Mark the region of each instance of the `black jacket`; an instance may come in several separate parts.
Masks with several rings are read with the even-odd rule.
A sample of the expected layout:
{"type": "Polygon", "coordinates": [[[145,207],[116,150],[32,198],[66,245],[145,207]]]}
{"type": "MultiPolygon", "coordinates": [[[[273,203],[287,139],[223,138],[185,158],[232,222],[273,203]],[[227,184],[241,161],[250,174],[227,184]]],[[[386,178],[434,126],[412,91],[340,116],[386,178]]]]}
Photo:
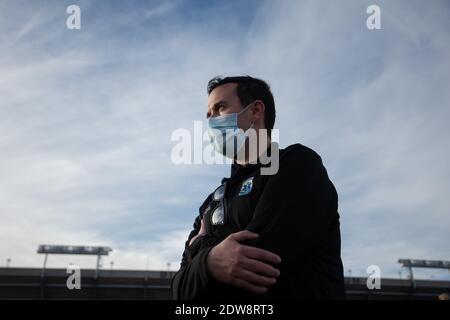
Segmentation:
{"type": "Polygon", "coordinates": [[[343,269],[340,254],[340,230],[337,193],[318,154],[303,145],[296,144],[280,150],[278,174],[272,175],[260,175],[260,163],[241,166],[233,163],[230,178],[224,178],[222,182],[226,182],[226,192],[225,197],[227,206],[226,223],[222,225],[211,225],[211,214],[218,203],[209,195],[202,205],[186,244],[180,268],[172,280],[172,291],[174,299],[296,299],[345,299],[343,269]],[[206,265],[206,259],[210,249],[231,234],[246,229],[259,234],[257,239],[248,241],[244,244],[266,249],[281,256],[280,274],[276,284],[268,289],[265,294],[255,294],[233,286],[217,282],[209,275],[206,265]],[[188,246],[190,239],[198,233],[203,216],[207,234],[194,240],[192,245],[188,246]]]}

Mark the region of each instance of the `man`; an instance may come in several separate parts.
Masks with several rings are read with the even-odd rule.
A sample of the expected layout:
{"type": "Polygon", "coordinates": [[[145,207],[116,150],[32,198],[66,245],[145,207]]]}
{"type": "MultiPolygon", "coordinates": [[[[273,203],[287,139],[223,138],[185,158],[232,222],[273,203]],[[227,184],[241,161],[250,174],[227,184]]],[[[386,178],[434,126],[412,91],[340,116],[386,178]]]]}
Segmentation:
{"type": "MultiPolygon", "coordinates": [[[[215,149],[223,154],[234,158],[230,178],[223,178],[221,186],[208,196],[202,205],[186,244],[180,269],[172,280],[172,291],[174,299],[343,299],[345,295],[343,280],[343,270],[340,254],[340,230],[336,191],[319,156],[312,150],[297,143],[279,151],[278,172],[272,175],[262,175],[260,170],[266,166],[260,158],[274,152],[271,147],[270,136],[275,120],[275,106],[270,87],[260,79],[245,76],[241,77],[213,78],[208,84],[208,103],[207,116],[211,139],[215,149]],[[247,151],[242,154],[241,149],[250,149],[246,134],[251,130],[268,133],[264,137],[267,143],[257,145],[256,159],[247,151]],[[232,132],[231,139],[219,137],[225,128],[232,132]],[[238,143],[232,149],[225,145],[231,141],[238,143]]],[[[257,134],[257,142],[262,140],[257,134]]]]}

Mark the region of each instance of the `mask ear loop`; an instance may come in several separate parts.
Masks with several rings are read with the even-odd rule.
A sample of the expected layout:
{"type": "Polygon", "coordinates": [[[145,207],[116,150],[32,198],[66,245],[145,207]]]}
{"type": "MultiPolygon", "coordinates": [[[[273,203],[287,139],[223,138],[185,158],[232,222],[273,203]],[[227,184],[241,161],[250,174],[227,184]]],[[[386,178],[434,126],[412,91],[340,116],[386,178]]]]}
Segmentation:
{"type": "Polygon", "coordinates": [[[253,127],[255,122],[252,122],[252,124],[244,133],[244,138],[247,143],[249,137],[250,133],[249,133],[250,131],[253,127]]]}
{"type": "MultiPolygon", "coordinates": [[[[254,101],[249,104],[242,110],[238,113],[238,116],[244,112],[250,107],[253,102],[256,102],[254,101]]],[[[245,131],[245,136],[248,137],[248,133],[247,132],[251,129],[252,129],[255,123],[253,120],[252,123],[250,127],[245,131]]]]}
{"type": "Polygon", "coordinates": [[[252,129],[255,123],[253,120],[252,123],[250,127],[246,130],[246,134],[247,136],[247,132],[251,129],[252,129]]]}
{"type": "Polygon", "coordinates": [[[248,104],[245,108],[241,110],[238,114],[239,115],[248,109],[251,105],[252,104],[254,104],[252,103],[256,101],[256,100],[248,104]]]}

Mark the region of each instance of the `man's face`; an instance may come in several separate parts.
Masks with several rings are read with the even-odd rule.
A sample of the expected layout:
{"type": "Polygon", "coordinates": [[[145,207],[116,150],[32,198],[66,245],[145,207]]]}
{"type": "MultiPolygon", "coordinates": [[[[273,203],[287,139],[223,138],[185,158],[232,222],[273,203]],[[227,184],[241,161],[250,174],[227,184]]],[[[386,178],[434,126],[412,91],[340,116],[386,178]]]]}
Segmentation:
{"type": "MultiPolygon", "coordinates": [[[[220,86],[216,88],[209,94],[208,99],[207,117],[214,117],[234,113],[238,113],[242,111],[242,107],[247,107],[245,106],[241,106],[241,103],[236,91],[237,87],[237,83],[227,83],[220,86]]],[[[240,115],[238,119],[238,126],[244,130],[248,129],[251,125],[252,121],[250,108],[240,115]]]]}

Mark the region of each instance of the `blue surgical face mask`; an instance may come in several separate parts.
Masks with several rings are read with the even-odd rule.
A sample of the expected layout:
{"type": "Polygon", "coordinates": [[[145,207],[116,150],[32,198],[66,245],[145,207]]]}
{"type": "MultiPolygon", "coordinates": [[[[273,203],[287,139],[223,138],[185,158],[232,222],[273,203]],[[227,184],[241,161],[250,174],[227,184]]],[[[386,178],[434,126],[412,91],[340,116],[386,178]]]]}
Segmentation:
{"type": "Polygon", "coordinates": [[[248,131],[253,127],[254,123],[252,123],[251,127],[245,132],[238,127],[238,116],[249,108],[250,104],[238,113],[227,114],[220,116],[208,118],[208,132],[210,139],[210,141],[216,151],[229,158],[234,158],[242,148],[246,141],[248,131]]]}

